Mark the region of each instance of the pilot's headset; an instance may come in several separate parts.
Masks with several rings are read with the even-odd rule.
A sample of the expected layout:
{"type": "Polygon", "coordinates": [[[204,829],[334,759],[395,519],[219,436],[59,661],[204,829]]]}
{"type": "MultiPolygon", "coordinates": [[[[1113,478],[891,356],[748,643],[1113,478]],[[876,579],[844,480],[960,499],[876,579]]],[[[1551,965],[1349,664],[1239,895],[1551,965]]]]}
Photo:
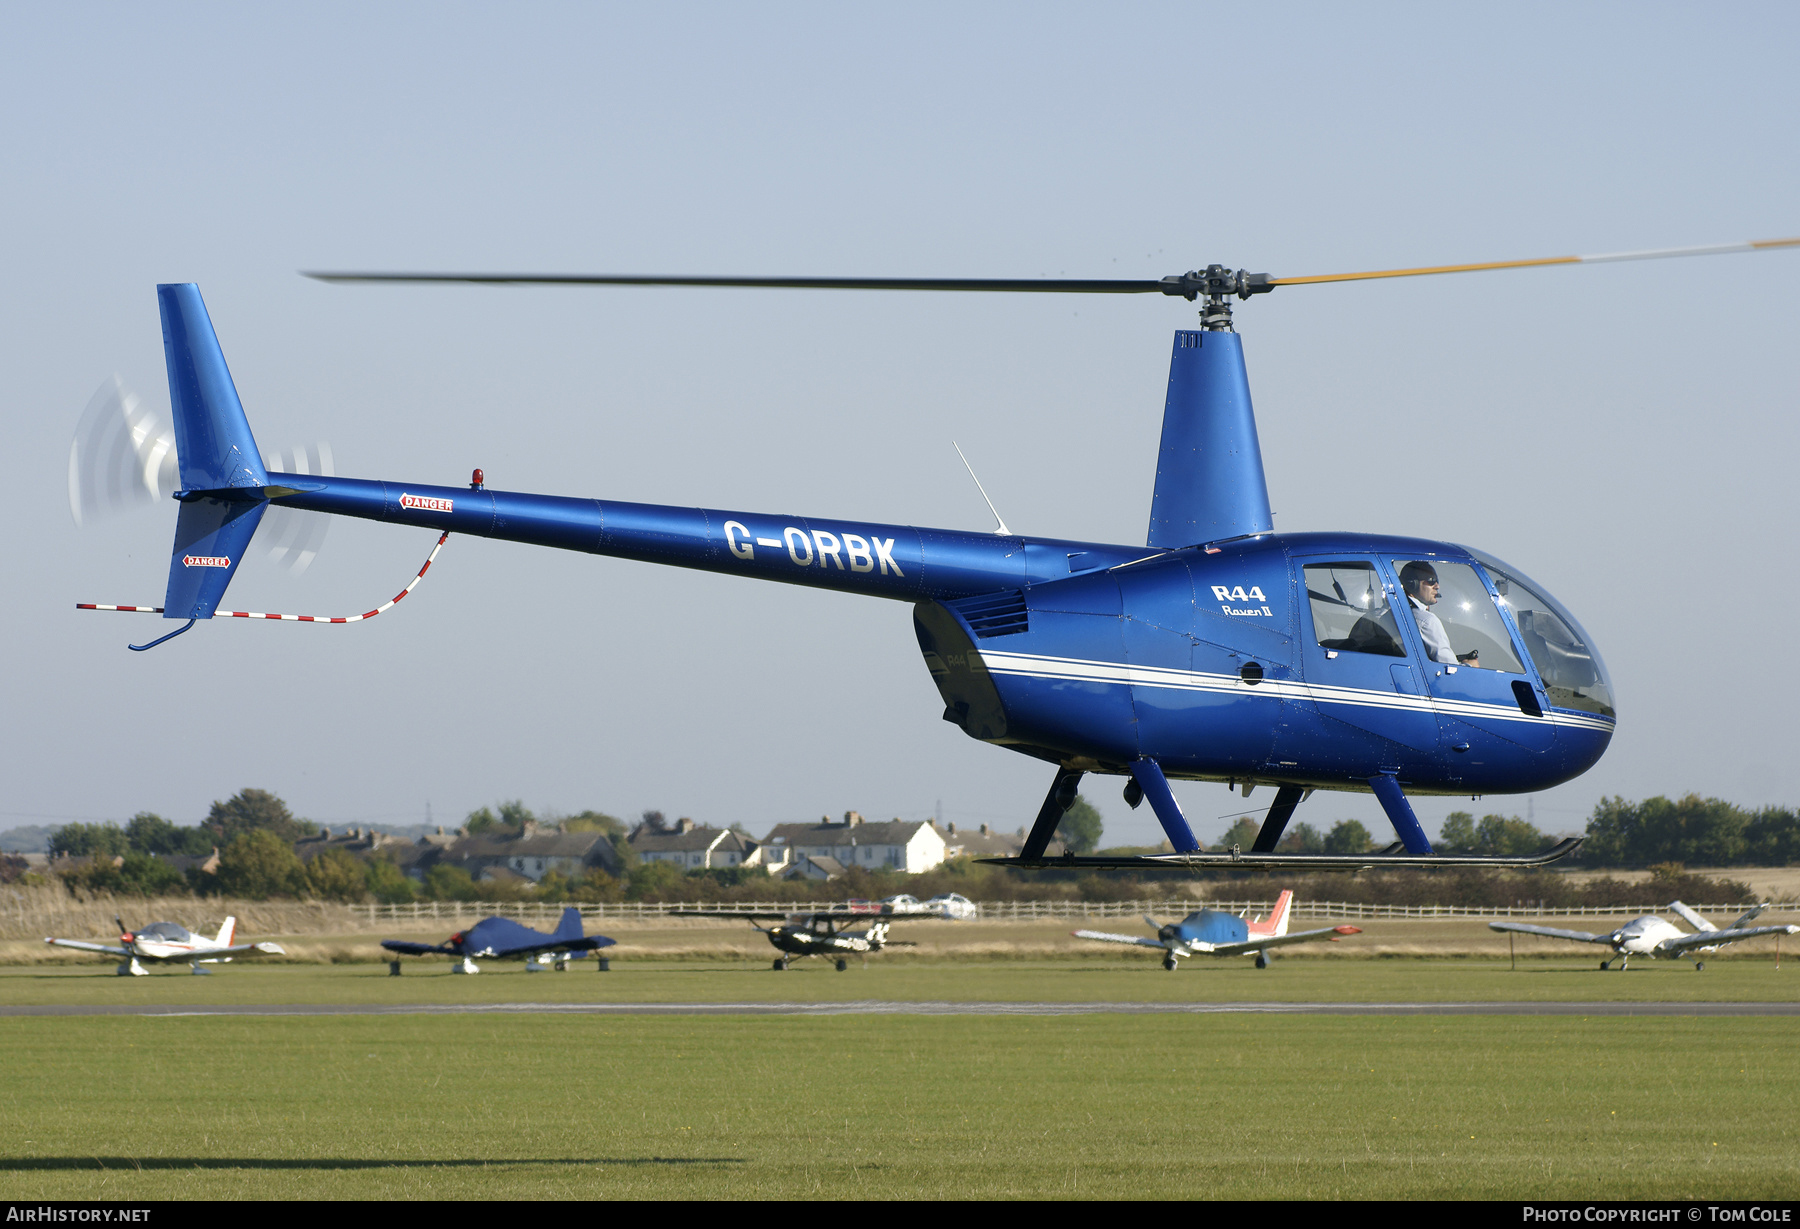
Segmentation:
{"type": "Polygon", "coordinates": [[[1403,591],[1410,597],[1416,596],[1416,588],[1421,583],[1437,583],[1439,579],[1432,565],[1421,561],[1414,561],[1406,564],[1401,570],[1400,578],[1403,591]]]}

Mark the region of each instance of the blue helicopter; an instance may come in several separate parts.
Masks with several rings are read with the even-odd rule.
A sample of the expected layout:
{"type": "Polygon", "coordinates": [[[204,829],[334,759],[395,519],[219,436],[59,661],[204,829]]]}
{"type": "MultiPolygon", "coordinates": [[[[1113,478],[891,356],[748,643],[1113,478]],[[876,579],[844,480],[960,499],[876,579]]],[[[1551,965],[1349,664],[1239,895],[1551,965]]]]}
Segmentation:
{"type": "Polygon", "coordinates": [[[1122,777],[1129,806],[1148,800],[1175,853],[1136,857],[1057,857],[1054,864],[1090,867],[1225,866],[1248,869],[1544,865],[1574,851],[1576,837],[1524,858],[1436,855],[1407,796],[1534,792],[1568,781],[1599,761],[1616,727],[1613,687],[1593,639],[1544,586],[1494,555],[1453,543],[1361,533],[1274,533],[1240,336],[1233,329],[1231,303],[1286,285],[1800,246],[1792,239],[1704,247],[1288,278],[1211,267],[1159,280],[671,277],[624,275],[314,273],[321,281],[654,285],[1056,293],[1155,293],[1201,302],[1200,328],[1176,331],[1146,544],[1064,540],[830,519],[488,490],[478,469],[468,488],[266,471],[197,286],[158,286],[179,462],[179,514],[164,606],[98,608],[152,611],[187,622],[153,646],[219,614],[222,597],[267,507],[285,507],[439,530],[466,534],[912,602],[918,647],[943,700],[942,716],[973,738],[1047,762],[1054,778],[1019,857],[989,860],[1037,867],[1086,773],[1122,777]],[[1276,851],[1296,807],[1317,789],[1374,793],[1399,838],[1378,854],[1334,855],[1276,851]],[[1172,794],[1171,777],[1277,790],[1252,848],[1204,852],[1172,794]]]}

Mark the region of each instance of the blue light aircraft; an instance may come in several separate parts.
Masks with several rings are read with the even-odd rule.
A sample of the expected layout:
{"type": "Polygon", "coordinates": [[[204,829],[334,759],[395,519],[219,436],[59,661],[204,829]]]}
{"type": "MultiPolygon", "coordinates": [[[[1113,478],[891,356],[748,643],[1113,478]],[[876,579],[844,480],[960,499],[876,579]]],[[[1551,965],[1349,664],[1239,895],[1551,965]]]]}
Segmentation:
{"type": "Polygon", "coordinates": [[[1362,933],[1359,927],[1342,925],[1300,932],[1288,931],[1289,910],[1293,895],[1292,890],[1283,890],[1267,918],[1252,921],[1220,910],[1203,909],[1192,912],[1178,922],[1163,924],[1147,913],[1143,919],[1156,933],[1156,939],[1088,930],[1070,932],[1077,938],[1150,948],[1163,952],[1162,968],[1175,972],[1179,958],[1202,954],[1218,957],[1254,955],[1256,969],[1269,968],[1269,949],[1323,938],[1334,943],[1344,936],[1362,933]]]}
{"type": "MultiPolygon", "coordinates": [[[[467,974],[480,973],[474,958],[526,958],[528,972],[547,965],[564,972],[569,960],[615,945],[615,940],[600,935],[585,937],[579,908],[566,907],[555,931],[547,935],[504,917],[492,916],[436,945],[400,940],[383,940],[383,949],[406,955],[446,955],[456,958],[451,972],[467,974]]],[[[400,961],[390,963],[390,973],[399,975],[400,961]]]]}
{"type": "Polygon", "coordinates": [[[158,286],[179,464],[178,519],[165,601],[149,610],[186,623],[157,644],[213,616],[267,508],[306,510],[847,592],[913,604],[918,645],[943,701],[942,717],[976,739],[1045,761],[1054,778],[1019,858],[1007,861],[1038,866],[1085,773],[1121,777],[1129,805],[1148,799],[1175,853],[1142,857],[1057,858],[1058,865],[1350,869],[1367,866],[1544,865],[1576,848],[1573,838],[1527,858],[1435,855],[1407,797],[1543,791],[1583,773],[1606,751],[1616,724],[1612,686],[1593,639],[1546,587],[1492,554],[1454,543],[1352,532],[1275,534],[1239,335],[1230,304],[1283,286],[1491,269],[1800,247],[1791,239],[1706,247],[1302,277],[1274,277],[1216,266],[1159,280],[1127,281],[478,274],[312,274],[326,281],[526,283],[1065,293],[1152,293],[1202,302],[1199,328],[1176,331],[1146,544],[1075,541],[747,511],[675,507],[487,489],[478,470],[468,488],[270,471],[264,465],[197,286],[158,286]],[[1379,854],[1328,855],[1276,852],[1295,807],[1316,789],[1374,793],[1399,839],[1379,854]],[[1276,795],[1251,850],[1202,851],[1170,790],[1169,778],[1274,787],[1276,795]]]}

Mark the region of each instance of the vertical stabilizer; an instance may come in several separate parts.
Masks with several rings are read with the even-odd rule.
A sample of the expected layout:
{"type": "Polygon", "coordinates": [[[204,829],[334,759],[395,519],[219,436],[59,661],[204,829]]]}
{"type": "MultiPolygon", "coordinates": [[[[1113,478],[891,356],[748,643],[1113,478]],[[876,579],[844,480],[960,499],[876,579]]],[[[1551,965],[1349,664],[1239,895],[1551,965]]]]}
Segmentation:
{"type": "Polygon", "coordinates": [[[228,916],[222,925],[215,941],[221,947],[231,945],[234,936],[236,921],[235,917],[228,916]]]}
{"type": "Polygon", "coordinates": [[[1285,935],[1288,931],[1289,913],[1293,894],[1292,890],[1283,890],[1279,895],[1273,910],[1268,920],[1269,934],[1277,936],[1285,935]]]}
{"type": "Polygon", "coordinates": [[[1668,907],[1672,911],[1692,925],[1697,932],[1709,932],[1717,929],[1713,924],[1681,901],[1677,900],[1671,902],[1668,907]]]}
{"type": "Polygon", "coordinates": [[[160,284],[157,289],[162,322],[181,483],[186,491],[267,486],[266,472],[197,284],[160,284]]]}
{"type": "Polygon", "coordinates": [[[558,940],[577,940],[583,937],[583,924],[579,907],[569,906],[563,911],[558,925],[552,937],[558,940]]]}
{"type": "Polygon", "coordinates": [[[268,505],[261,492],[269,480],[198,287],[192,284],[163,284],[157,288],[164,338],[182,497],[164,607],[165,619],[212,618],[268,505]]]}
{"type": "Polygon", "coordinates": [[[1148,541],[1151,547],[1172,548],[1269,532],[1273,525],[1240,337],[1232,332],[1194,330],[1175,333],[1148,541]]]}

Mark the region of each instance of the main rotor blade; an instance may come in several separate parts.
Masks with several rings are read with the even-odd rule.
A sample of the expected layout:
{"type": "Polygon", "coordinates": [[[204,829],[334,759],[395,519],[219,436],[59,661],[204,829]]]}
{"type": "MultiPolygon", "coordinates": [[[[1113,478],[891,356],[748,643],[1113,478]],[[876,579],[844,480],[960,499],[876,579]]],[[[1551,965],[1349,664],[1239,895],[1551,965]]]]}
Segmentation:
{"type": "Polygon", "coordinates": [[[1315,284],[1479,271],[1588,263],[1601,263],[1747,252],[1800,246],[1800,237],[1792,238],[1612,253],[1397,269],[1296,277],[1270,277],[1271,285],[1315,284]]]}
{"type": "Polygon", "coordinates": [[[822,289],[1134,294],[1138,293],[1184,294],[1177,279],[1153,280],[935,278],[739,277],[630,275],[543,274],[307,272],[303,275],[326,282],[452,283],[542,285],[599,285],[822,289]]]}

